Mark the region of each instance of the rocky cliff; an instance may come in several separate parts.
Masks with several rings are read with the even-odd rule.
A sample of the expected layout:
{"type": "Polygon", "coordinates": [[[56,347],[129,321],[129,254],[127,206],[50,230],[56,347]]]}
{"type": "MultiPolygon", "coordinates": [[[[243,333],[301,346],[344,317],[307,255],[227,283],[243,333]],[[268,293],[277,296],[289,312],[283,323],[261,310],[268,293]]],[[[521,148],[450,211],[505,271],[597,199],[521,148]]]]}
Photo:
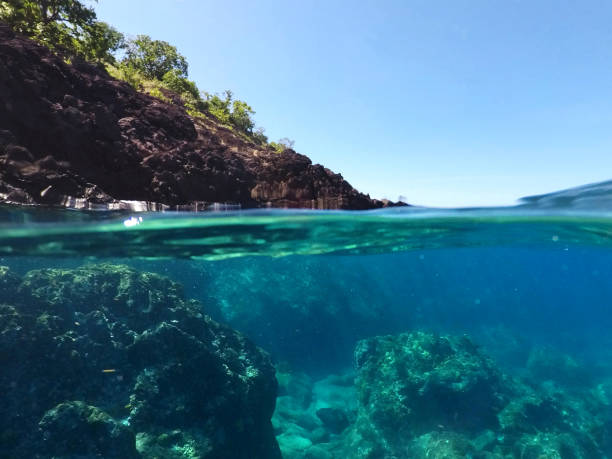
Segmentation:
{"type": "Polygon", "coordinates": [[[279,154],[268,148],[251,143],[217,122],[213,117],[192,119],[179,105],[167,103],[134,90],[126,83],[111,78],[105,71],[84,62],[74,61],[70,64],[37,43],[16,34],[0,23],[0,202],[61,205],[80,207],[118,205],[118,201],[143,201],[171,206],[194,205],[205,207],[213,203],[239,204],[243,207],[281,207],[363,209],[382,207],[387,204],[358,192],[338,174],[310,161],[308,157],[289,150],[279,154]]]}

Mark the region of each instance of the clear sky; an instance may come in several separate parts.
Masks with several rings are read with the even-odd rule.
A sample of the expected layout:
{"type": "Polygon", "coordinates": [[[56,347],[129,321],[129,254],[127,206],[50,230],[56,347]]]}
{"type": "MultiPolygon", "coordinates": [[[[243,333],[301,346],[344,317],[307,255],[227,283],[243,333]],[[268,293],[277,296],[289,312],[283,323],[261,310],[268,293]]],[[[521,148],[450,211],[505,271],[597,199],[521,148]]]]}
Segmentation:
{"type": "Polygon", "coordinates": [[[612,178],[612,3],[608,0],[425,0],[374,1],[292,0],[100,0],[96,7],[98,17],[128,35],[144,34],[174,44],[189,62],[189,75],[203,91],[216,92],[228,89],[255,109],[257,126],[263,126],[272,141],[286,136],[296,141],[295,149],[341,174],[356,188],[377,198],[405,196],[410,203],[435,206],[454,206],[512,204],[516,198],[612,178]]]}

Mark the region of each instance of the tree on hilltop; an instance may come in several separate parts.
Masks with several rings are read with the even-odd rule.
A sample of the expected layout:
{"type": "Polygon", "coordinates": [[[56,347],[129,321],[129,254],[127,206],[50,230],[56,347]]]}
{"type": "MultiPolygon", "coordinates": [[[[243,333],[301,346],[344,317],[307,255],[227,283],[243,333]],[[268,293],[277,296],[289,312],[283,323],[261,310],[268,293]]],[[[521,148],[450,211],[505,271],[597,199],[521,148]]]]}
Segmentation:
{"type": "Polygon", "coordinates": [[[103,62],[114,62],[113,53],[123,46],[123,36],[117,30],[105,23],[97,21],[95,11],[78,0],[7,0],[0,2],[0,19],[8,24],[14,31],[29,36],[55,50],[71,56],[80,56],[90,61],[103,62]]]}
{"type": "Polygon", "coordinates": [[[122,62],[126,65],[130,66],[139,71],[146,77],[151,79],[162,80],[167,73],[173,71],[175,77],[187,78],[188,74],[188,65],[185,57],[178,52],[177,48],[164,41],[158,40],[154,40],[150,37],[146,35],[139,35],[134,39],[128,40],[126,48],[126,55],[122,62]]]}

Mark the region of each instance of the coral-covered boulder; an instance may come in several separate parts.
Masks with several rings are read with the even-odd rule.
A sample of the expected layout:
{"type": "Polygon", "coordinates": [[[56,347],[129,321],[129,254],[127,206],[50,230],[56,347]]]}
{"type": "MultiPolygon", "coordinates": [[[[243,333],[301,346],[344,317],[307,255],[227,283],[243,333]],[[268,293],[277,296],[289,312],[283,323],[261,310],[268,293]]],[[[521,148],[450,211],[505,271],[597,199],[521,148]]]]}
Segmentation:
{"type": "Polygon", "coordinates": [[[92,456],[101,455],[105,457],[118,457],[130,459],[139,457],[135,447],[135,437],[128,427],[114,420],[111,416],[97,408],[86,404],[80,401],[62,403],[47,411],[39,423],[39,428],[43,433],[43,437],[50,440],[47,445],[46,452],[54,457],[63,456],[92,456]]]}
{"type": "Polygon", "coordinates": [[[353,457],[372,459],[409,457],[414,458],[438,457],[451,458],[473,457],[478,458],[509,457],[533,458],[552,457],[573,458],[604,457],[605,441],[604,407],[586,393],[573,394],[553,386],[539,386],[504,375],[466,336],[443,336],[422,332],[412,332],[398,335],[369,338],[358,343],[355,352],[358,391],[360,404],[357,419],[335,447],[340,455],[356,452],[353,457]]]}
{"type": "Polygon", "coordinates": [[[497,411],[504,405],[501,392],[502,376],[491,360],[484,356],[467,337],[443,337],[421,332],[414,332],[395,336],[385,336],[359,341],[355,353],[356,364],[359,372],[358,385],[361,403],[374,423],[393,436],[405,437],[425,433],[441,425],[457,430],[476,431],[495,422],[497,411]]]}
{"type": "Polygon", "coordinates": [[[21,279],[3,267],[0,271],[0,361],[3,370],[0,374],[0,457],[78,457],[123,457],[280,458],[270,419],[274,410],[277,387],[274,370],[267,355],[240,334],[211,320],[204,312],[202,304],[184,299],[179,285],[159,275],[139,272],[124,266],[94,265],[75,269],[50,269],[30,271],[21,279]]]}

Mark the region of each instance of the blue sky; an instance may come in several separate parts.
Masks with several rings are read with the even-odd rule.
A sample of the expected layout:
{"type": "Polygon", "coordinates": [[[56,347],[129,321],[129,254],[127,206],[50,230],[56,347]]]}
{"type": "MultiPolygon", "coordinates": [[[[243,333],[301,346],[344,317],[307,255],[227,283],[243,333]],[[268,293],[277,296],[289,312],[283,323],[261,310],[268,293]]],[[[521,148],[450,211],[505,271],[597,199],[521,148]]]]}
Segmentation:
{"type": "Polygon", "coordinates": [[[255,121],[273,141],[286,136],[296,141],[295,149],[342,175],[356,188],[374,197],[396,199],[400,194],[416,205],[447,206],[512,204],[516,198],[612,178],[612,3],[606,0],[406,0],[402,1],[224,0],[100,0],[96,7],[98,17],[128,35],[144,34],[174,44],[190,63],[189,74],[203,91],[218,92],[229,89],[256,109],[255,121]]]}

